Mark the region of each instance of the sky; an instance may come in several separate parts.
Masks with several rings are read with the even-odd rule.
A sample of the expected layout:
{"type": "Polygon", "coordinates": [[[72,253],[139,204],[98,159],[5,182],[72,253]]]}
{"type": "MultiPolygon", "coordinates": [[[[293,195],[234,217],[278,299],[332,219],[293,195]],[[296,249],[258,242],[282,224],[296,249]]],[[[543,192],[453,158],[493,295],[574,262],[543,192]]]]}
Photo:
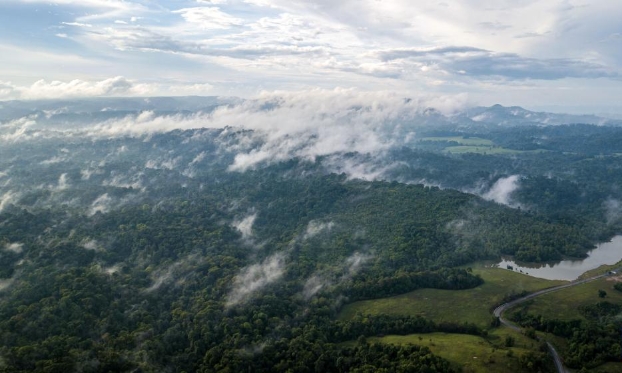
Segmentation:
{"type": "Polygon", "coordinates": [[[610,0],[314,0],[57,0],[1,0],[0,5],[0,100],[112,96],[160,96],[195,95],[253,97],[265,91],[303,91],[313,89],[348,89],[395,92],[405,96],[427,95],[467,97],[474,104],[491,105],[496,103],[570,111],[608,111],[622,113],[619,98],[622,92],[622,2],[610,0]]]}

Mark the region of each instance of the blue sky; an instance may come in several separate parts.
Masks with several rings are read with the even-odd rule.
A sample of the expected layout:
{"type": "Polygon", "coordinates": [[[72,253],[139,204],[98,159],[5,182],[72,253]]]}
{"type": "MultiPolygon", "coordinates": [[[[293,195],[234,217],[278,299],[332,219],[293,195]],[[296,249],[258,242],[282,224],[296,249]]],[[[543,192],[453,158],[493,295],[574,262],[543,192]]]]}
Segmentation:
{"type": "Polygon", "coordinates": [[[622,2],[607,0],[436,0],[324,0],[310,1],[288,0],[55,0],[3,0],[0,4],[0,100],[64,97],[179,95],[221,95],[251,97],[262,91],[302,91],[314,88],[355,88],[361,90],[398,92],[408,96],[421,94],[468,97],[471,102],[481,104],[501,103],[537,107],[574,108],[620,111],[619,98],[622,94],[622,2]]]}

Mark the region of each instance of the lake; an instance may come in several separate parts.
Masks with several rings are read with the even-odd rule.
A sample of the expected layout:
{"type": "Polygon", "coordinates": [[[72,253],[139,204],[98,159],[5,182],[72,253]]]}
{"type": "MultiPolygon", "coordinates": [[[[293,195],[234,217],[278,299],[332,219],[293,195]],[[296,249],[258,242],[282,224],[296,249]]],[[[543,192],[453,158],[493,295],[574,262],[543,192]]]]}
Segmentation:
{"type": "Polygon", "coordinates": [[[609,242],[598,244],[596,248],[589,252],[587,258],[580,260],[564,260],[560,262],[551,264],[543,264],[516,262],[505,257],[497,266],[505,269],[509,265],[513,267],[515,271],[521,271],[535,277],[553,280],[566,280],[571,281],[576,279],[585,272],[599,267],[602,265],[611,265],[616,263],[622,259],[622,235],[617,235],[609,242]]]}

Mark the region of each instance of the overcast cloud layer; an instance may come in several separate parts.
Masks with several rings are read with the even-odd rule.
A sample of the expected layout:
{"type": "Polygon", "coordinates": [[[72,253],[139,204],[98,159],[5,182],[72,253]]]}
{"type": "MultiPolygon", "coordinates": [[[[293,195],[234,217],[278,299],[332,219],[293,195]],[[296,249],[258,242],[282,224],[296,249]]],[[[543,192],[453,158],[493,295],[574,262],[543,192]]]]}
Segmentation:
{"type": "Polygon", "coordinates": [[[405,94],[421,92],[447,94],[466,93],[482,104],[500,103],[526,105],[619,105],[614,101],[622,92],[620,81],[622,61],[622,3],[606,0],[439,1],[375,0],[310,1],[296,0],[81,0],[4,0],[0,5],[0,99],[28,99],[70,97],[181,95],[233,95],[251,97],[264,90],[299,90],[311,87],[353,87],[366,90],[391,90],[405,94]]]}

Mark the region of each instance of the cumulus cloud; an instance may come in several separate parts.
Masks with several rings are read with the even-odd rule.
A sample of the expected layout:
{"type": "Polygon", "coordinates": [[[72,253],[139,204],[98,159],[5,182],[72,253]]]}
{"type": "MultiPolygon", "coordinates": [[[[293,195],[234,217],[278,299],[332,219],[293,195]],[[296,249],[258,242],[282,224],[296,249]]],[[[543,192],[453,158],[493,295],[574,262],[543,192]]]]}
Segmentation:
{"type": "Polygon", "coordinates": [[[520,175],[513,175],[508,177],[498,179],[488,192],[484,193],[482,196],[484,199],[489,200],[512,207],[517,205],[512,201],[512,195],[515,191],[519,189],[520,185],[520,175]]]}
{"type": "Polygon", "coordinates": [[[268,285],[277,281],[283,276],[285,269],[285,257],[283,253],[278,253],[269,257],[260,263],[251,265],[242,269],[239,274],[235,277],[233,288],[227,297],[226,306],[231,307],[241,304],[247,301],[256,293],[268,285]]]}
{"type": "Polygon", "coordinates": [[[12,83],[0,81],[0,99],[17,99],[26,100],[93,97],[126,96],[145,96],[164,95],[171,96],[204,95],[210,92],[213,88],[212,84],[195,82],[189,83],[142,83],[119,76],[98,81],[89,81],[77,79],[69,81],[55,81],[39,80],[29,86],[20,86],[12,83]]]}

